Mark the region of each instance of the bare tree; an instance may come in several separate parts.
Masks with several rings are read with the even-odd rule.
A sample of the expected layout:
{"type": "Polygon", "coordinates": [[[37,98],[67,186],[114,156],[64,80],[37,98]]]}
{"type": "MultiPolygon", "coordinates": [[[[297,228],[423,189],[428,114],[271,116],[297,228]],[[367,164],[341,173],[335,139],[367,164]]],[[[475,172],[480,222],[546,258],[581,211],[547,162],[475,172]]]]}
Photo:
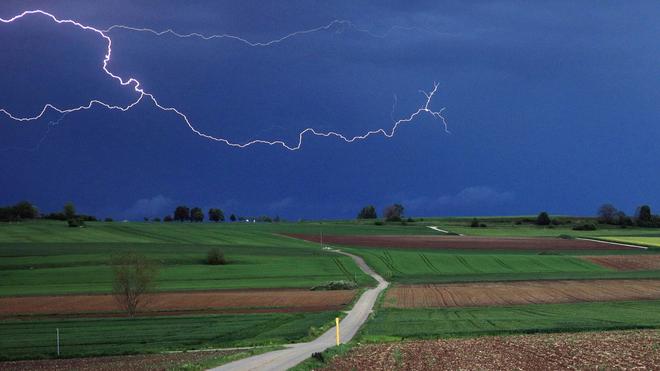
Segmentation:
{"type": "Polygon", "coordinates": [[[112,262],[114,278],[113,285],[113,293],[117,302],[121,307],[129,316],[133,317],[137,311],[145,296],[149,292],[153,289],[155,280],[158,270],[156,264],[149,260],[143,255],[132,252],[129,252],[118,255],[113,258],[112,262]]]}

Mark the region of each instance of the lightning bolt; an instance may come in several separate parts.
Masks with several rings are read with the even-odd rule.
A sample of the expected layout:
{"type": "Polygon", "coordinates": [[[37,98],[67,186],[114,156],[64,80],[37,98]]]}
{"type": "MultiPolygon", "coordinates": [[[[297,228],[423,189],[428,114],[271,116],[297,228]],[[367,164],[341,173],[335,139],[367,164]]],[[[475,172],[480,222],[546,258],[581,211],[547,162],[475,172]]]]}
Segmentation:
{"type": "Polygon", "coordinates": [[[394,27],[381,36],[357,27],[352,23],[344,20],[335,20],[326,25],[306,30],[297,31],[267,42],[254,42],[231,34],[205,35],[198,33],[181,34],[171,29],[160,31],[147,28],[138,28],[121,25],[114,25],[106,29],[100,29],[69,19],[60,19],[48,12],[38,9],[26,11],[7,19],[0,18],[0,22],[8,24],[30,15],[41,15],[47,17],[58,24],[67,24],[75,26],[83,30],[97,33],[107,44],[106,53],[102,62],[102,70],[110,77],[115,80],[122,86],[131,87],[138,97],[126,106],[113,105],[97,99],[90,100],[87,104],[76,107],[66,108],[60,108],[50,103],[45,104],[42,110],[34,116],[18,116],[1,107],[0,112],[16,122],[23,123],[39,120],[50,110],[66,115],[80,111],[88,110],[95,106],[100,106],[110,110],[128,111],[144,100],[151,101],[155,107],[163,111],[175,114],[186,124],[193,133],[203,138],[224,144],[231,147],[244,148],[257,144],[264,144],[274,146],[278,145],[290,151],[295,151],[302,147],[304,137],[308,135],[323,137],[334,137],[349,143],[365,139],[373,135],[382,135],[388,138],[392,138],[400,126],[411,122],[419,115],[426,114],[441,121],[445,131],[449,133],[447,123],[442,114],[445,108],[435,111],[430,108],[431,102],[438,89],[438,83],[433,83],[433,88],[430,92],[421,91],[426,99],[423,105],[408,116],[395,121],[389,130],[382,128],[368,131],[364,134],[350,137],[334,131],[318,131],[313,128],[307,128],[301,131],[298,136],[298,141],[295,145],[291,145],[281,140],[254,139],[243,143],[237,143],[225,138],[217,137],[204,133],[195,128],[187,116],[177,108],[162,105],[154,95],[145,90],[137,79],[131,77],[125,78],[112,72],[107,68],[112,56],[112,40],[108,34],[113,30],[118,29],[140,32],[149,32],[157,36],[170,35],[182,38],[189,38],[194,37],[206,40],[226,38],[241,42],[251,47],[269,47],[295,37],[321,31],[329,30],[336,26],[350,27],[359,32],[363,32],[375,37],[383,38],[396,28],[407,29],[402,27],[394,27]]]}

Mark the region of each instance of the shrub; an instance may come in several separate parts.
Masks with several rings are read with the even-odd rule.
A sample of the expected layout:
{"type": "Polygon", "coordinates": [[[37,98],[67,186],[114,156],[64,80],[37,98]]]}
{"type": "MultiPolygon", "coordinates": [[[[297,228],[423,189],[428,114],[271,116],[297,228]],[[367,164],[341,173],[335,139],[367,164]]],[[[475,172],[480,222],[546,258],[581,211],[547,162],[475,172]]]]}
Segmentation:
{"type": "Polygon", "coordinates": [[[571,240],[575,238],[574,237],[570,235],[566,234],[562,234],[558,236],[558,238],[563,239],[571,240]]]}
{"type": "Polygon", "coordinates": [[[330,281],[322,285],[312,287],[311,290],[314,291],[339,290],[349,290],[356,289],[357,285],[355,282],[343,280],[337,281],[330,281]]]}
{"type": "Polygon", "coordinates": [[[375,220],[374,225],[381,226],[385,224],[381,221],[376,221],[375,220]]]}
{"type": "Polygon", "coordinates": [[[103,220],[106,222],[113,222],[113,218],[108,217],[103,220]]]}
{"type": "Polygon", "coordinates": [[[473,218],[471,222],[470,227],[475,228],[479,227],[480,224],[478,219],[477,218],[473,218]]]}
{"type": "Polygon", "coordinates": [[[587,223],[587,224],[578,225],[573,227],[572,229],[578,231],[592,231],[597,230],[597,229],[596,225],[587,223]]]}
{"type": "Polygon", "coordinates": [[[208,252],[206,262],[210,265],[223,265],[227,264],[227,262],[224,256],[224,253],[218,248],[213,248],[208,252]]]}
{"type": "Polygon", "coordinates": [[[488,227],[487,226],[486,224],[482,223],[479,225],[479,227],[484,228],[488,227]]]}
{"type": "Polygon", "coordinates": [[[74,228],[78,227],[82,227],[84,226],[84,222],[82,220],[75,218],[70,218],[72,219],[68,219],[67,222],[68,226],[74,228]]]}

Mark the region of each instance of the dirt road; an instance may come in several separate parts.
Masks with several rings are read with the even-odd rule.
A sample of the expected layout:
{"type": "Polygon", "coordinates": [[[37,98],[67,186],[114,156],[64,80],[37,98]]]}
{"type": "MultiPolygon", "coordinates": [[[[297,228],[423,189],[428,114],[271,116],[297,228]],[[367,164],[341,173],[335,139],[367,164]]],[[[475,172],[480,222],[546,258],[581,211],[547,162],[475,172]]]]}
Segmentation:
{"type": "MultiPolygon", "coordinates": [[[[213,369],[218,371],[241,370],[262,370],[266,371],[286,370],[309,358],[314,352],[321,352],[336,344],[335,333],[335,326],[311,342],[288,345],[286,349],[266,353],[229,363],[213,369]]],[[[341,254],[350,256],[363,271],[378,281],[378,286],[365,291],[344,319],[340,322],[341,338],[342,344],[352,339],[359,329],[366,321],[374,305],[379,294],[390,284],[371,269],[362,258],[352,254],[336,251],[341,254]]]]}

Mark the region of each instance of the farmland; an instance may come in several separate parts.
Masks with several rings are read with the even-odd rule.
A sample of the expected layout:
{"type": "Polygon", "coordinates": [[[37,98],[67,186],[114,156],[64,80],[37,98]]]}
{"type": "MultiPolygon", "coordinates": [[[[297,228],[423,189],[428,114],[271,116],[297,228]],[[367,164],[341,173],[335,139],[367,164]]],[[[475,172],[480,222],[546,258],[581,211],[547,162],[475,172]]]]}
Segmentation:
{"type": "Polygon", "coordinates": [[[149,353],[171,350],[202,348],[219,348],[258,345],[281,344],[303,340],[310,335],[310,328],[331,324],[338,312],[320,312],[316,313],[218,314],[214,315],[123,318],[30,320],[7,320],[0,322],[0,331],[3,335],[0,341],[1,353],[3,360],[54,357],[56,349],[54,341],[55,329],[59,328],[61,336],[61,350],[64,357],[98,356],[103,355],[149,353]]]}
{"type": "Polygon", "coordinates": [[[470,339],[448,339],[377,344],[370,344],[353,349],[343,356],[335,358],[324,370],[393,370],[397,369],[416,370],[496,369],[507,370],[519,369],[526,370],[547,369],[551,370],[570,369],[615,369],[624,368],[657,369],[660,365],[660,352],[657,351],[660,334],[657,330],[643,330],[641,331],[622,331],[599,333],[595,338],[593,333],[525,335],[474,338],[470,339]]]}
{"type": "MultiPolygon", "coordinates": [[[[324,236],[323,245],[331,245],[364,258],[367,264],[393,284],[361,332],[361,341],[466,337],[519,333],[648,328],[660,327],[657,280],[660,276],[658,249],[646,250],[556,237],[562,230],[512,225],[475,229],[481,237],[447,236],[427,227],[442,224],[432,221],[378,225],[368,222],[338,222],[197,224],[183,223],[89,223],[87,228],[68,228],[57,222],[0,224],[0,331],[7,335],[0,343],[4,359],[53,358],[53,335],[56,328],[61,329],[63,357],[117,355],[191,349],[283,344],[307,340],[319,335],[341,311],[349,307],[361,290],[309,291],[311,287],[335,280],[357,281],[359,288],[374,286],[374,280],[360,270],[351,258],[321,248],[320,235],[324,236]],[[157,263],[156,290],[135,318],[125,318],[110,294],[112,287],[111,257],[124,252],[139,252],[157,263]],[[204,262],[209,248],[220,248],[229,262],[215,267],[204,262]],[[479,291],[470,297],[490,298],[486,303],[459,300],[466,287],[479,291]],[[483,235],[489,232],[496,236],[508,227],[516,238],[490,239],[483,235]],[[358,238],[376,242],[369,246],[334,244],[358,238]],[[418,240],[444,244],[445,248],[400,244],[418,240]],[[424,290],[445,293],[434,297],[424,290]],[[553,237],[531,238],[548,232],[553,237]],[[446,306],[448,296],[457,301],[446,306]],[[443,306],[431,301],[445,299],[443,306]]],[[[633,228],[616,232],[639,236],[647,231],[633,228]]],[[[590,237],[609,238],[607,233],[590,237]]]]}
{"type": "Polygon", "coordinates": [[[484,282],[480,283],[397,286],[388,291],[384,303],[384,307],[405,308],[496,306],[520,304],[563,303],[594,301],[637,300],[660,299],[660,280],[578,280],[566,281],[557,280],[551,281],[484,282]]]}
{"type": "Polygon", "coordinates": [[[575,303],[563,304],[537,304],[494,307],[398,309],[394,308],[380,309],[363,331],[363,338],[372,340],[385,339],[409,339],[487,335],[542,332],[553,332],[650,328],[660,327],[660,301],[623,301],[617,302],[575,303]]]}

